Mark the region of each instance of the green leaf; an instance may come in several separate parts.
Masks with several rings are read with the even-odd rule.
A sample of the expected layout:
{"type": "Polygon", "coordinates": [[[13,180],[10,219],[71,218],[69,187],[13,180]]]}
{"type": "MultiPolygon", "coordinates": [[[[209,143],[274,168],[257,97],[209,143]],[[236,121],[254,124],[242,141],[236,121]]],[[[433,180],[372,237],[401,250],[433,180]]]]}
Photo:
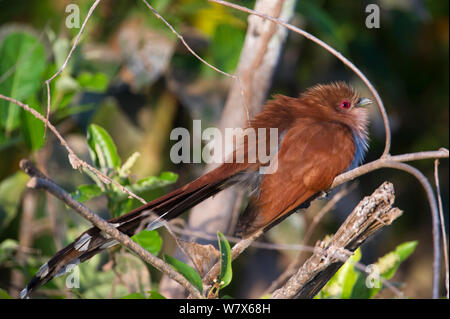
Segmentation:
{"type": "MultiPolygon", "coordinates": [[[[21,125],[21,129],[26,145],[33,151],[40,149],[44,144],[44,123],[36,118],[31,114],[21,108],[20,113],[21,125]]],[[[41,113],[42,110],[35,97],[30,98],[28,103],[30,107],[41,113]]]]}
{"type": "Polygon", "coordinates": [[[167,298],[163,296],[163,295],[156,291],[148,291],[149,295],[150,294],[148,299],[165,299],[167,298]]]}
{"type": "Polygon", "coordinates": [[[121,299],[148,299],[143,294],[139,293],[132,293],[122,297],[121,299]]]}
{"type": "Polygon", "coordinates": [[[232,268],[231,264],[232,260],[231,255],[231,251],[229,243],[225,237],[220,231],[217,234],[219,244],[220,258],[220,273],[219,278],[220,288],[224,288],[231,282],[232,278],[232,268]]]}
{"type": "MultiPolygon", "coordinates": [[[[378,259],[377,263],[370,265],[374,272],[368,275],[375,280],[379,281],[381,278],[386,280],[391,279],[402,262],[413,253],[417,245],[417,241],[409,241],[411,242],[406,242],[397,246],[395,250],[378,259]]],[[[367,280],[370,279],[366,276],[361,276],[358,280],[352,293],[352,298],[364,298],[366,299],[374,297],[382,288],[381,282],[378,282],[378,287],[371,288],[367,286],[367,280]]]]}
{"type": "Polygon", "coordinates": [[[103,193],[99,186],[98,186],[94,184],[90,184],[88,185],[84,185],[78,186],[77,190],[71,194],[77,201],[84,202],[88,201],[91,199],[99,196],[103,193]]]}
{"type": "Polygon", "coordinates": [[[203,289],[202,280],[199,274],[193,268],[186,264],[180,261],[175,258],[168,255],[164,255],[164,260],[169,264],[177,271],[182,275],[202,293],[203,289]]]}
{"type": "Polygon", "coordinates": [[[111,137],[105,129],[95,124],[91,124],[88,129],[87,138],[91,156],[94,163],[97,167],[104,169],[108,168],[112,169],[118,169],[121,163],[117,151],[116,147],[111,137]]]}
{"type": "Polygon", "coordinates": [[[353,256],[351,256],[339,271],[341,271],[340,278],[339,277],[342,290],[340,298],[345,299],[350,298],[354,286],[357,280],[361,273],[355,269],[354,264],[361,259],[361,251],[358,247],[353,256]]]}
{"type": "Polygon", "coordinates": [[[358,248],[352,256],[347,260],[322,289],[319,295],[321,299],[322,298],[336,298],[347,299],[352,296],[352,292],[356,283],[358,279],[361,275],[360,272],[355,269],[354,264],[361,259],[361,250],[358,248]]]}
{"type": "Polygon", "coordinates": [[[4,289],[0,288],[0,299],[12,299],[14,298],[10,296],[4,289]]]}
{"type": "Polygon", "coordinates": [[[402,262],[413,253],[417,245],[418,241],[411,241],[400,244],[396,247],[395,251],[387,254],[379,259],[376,264],[379,267],[381,276],[386,279],[391,279],[402,262]]]}
{"type": "MultiPolygon", "coordinates": [[[[136,183],[129,185],[128,187],[133,193],[138,194],[151,190],[169,185],[174,183],[178,179],[178,175],[174,173],[170,172],[163,172],[158,176],[152,176],[146,177],[140,180],[136,183]]],[[[129,196],[118,190],[115,195],[115,201],[119,201],[129,196]]]]}
{"type": "Polygon", "coordinates": [[[101,93],[105,91],[107,89],[108,83],[108,79],[106,75],[102,73],[95,73],[95,74],[87,72],[83,72],[76,79],[79,85],[84,89],[88,91],[101,93]]]}
{"type": "Polygon", "coordinates": [[[147,250],[154,255],[158,254],[161,248],[162,244],[162,239],[156,230],[145,230],[131,237],[133,241],[134,241],[145,249],[147,250]]]}
{"type": "Polygon", "coordinates": [[[26,184],[29,179],[28,175],[20,171],[19,171],[14,174],[10,176],[3,180],[0,184],[0,230],[3,230],[10,222],[14,217],[16,213],[19,206],[20,198],[24,189],[26,188],[26,184]]]}
{"type": "MultiPolygon", "coordinates": [[[[43,47],[34,36],[27,33],[19,32],[13,32],[6,36],[6,37],[0,45],[0,77],[11,71],[10,75],[3,78],[0,84],[0,93],[18,100],[22,101],[32,96],[41,86],[41,78],[46,66],[45,56],[43,47]]],[[[0,127],[6,128],[7,133],[18,127],[20,117],[19,112],[20,108],[16,105],[0,99],[0,127]]]]}
{"type": "Polygon", "coordinates": [[[142,192],[165,186],[173,183],[177,181],[178,175],[174,173],[168,172],[162,172],[159,177],[154,176],[150,176],[142,179],[137,182],[136,184],[132,184],[131,187],[132,189],[137,191],[138,192],[142,192]]]}

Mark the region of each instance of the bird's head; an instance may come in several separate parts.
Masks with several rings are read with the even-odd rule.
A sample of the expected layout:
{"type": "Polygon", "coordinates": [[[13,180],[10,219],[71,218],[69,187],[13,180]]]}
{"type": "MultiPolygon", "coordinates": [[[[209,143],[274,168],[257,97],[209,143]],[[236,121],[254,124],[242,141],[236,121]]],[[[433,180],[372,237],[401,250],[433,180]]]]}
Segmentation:
{"type": "Polygon", "coordinates": [[[317,117],[322,120],[324,120],[343,123],[348,126],[355,132],[359,134],[366,134],[367,128],[367,110],[363,107],[373,102],[367,98],[361,97],[355,89],[343,82],[337,82],[329,84],[313,86],[300,96],[300,104],[307,107],[308,116],[317,117]]]}

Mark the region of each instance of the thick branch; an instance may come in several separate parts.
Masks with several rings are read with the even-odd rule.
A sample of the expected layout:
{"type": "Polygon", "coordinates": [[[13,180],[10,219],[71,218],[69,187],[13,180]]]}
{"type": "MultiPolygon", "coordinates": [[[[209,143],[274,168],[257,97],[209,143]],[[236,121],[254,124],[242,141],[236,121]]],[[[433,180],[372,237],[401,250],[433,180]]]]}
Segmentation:
{"type": "Polygon", "coordinates": [[[76,200],[67,192],[47,177],[35,167],[27,159],[20,162],[21,169],[26,172],[31,178],[27,185],[28,187],[36,189],[44,189],[62,201],[83,217],[91,222],[95,226],[106,233],[106,234],[120,242],[123,245],[137,254],[141,258],[177,282],[190,292],[196,298],[203,298],[198,290],[180,274],[175,271],[161,259],[153,255],[136,243],[128,236],[121,232],[106,221],[94,213],[88,208],[76,200]]]}
{"type": "Polygon", "coordinates": [[[308,259],[294,276],[281,288],[275,291],[271,298],[313,298],[351,255],[360,245],[377,231],[383,227],[391,224],[402,212],[397,208],[392,207],[395,198],[393,186],[390,182],[385,182],[370,196],[363,199],[348,217],[333,237],[327,243],[321,242],[312,256],[308,259]]]}

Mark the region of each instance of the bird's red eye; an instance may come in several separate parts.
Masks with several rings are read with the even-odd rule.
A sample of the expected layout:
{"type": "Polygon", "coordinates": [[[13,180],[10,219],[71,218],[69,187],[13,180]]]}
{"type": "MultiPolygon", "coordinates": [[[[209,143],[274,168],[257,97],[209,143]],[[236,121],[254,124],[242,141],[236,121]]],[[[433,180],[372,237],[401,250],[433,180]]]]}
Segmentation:
{"type": "Polygon", "coordinates": [[[340,103],[340,107],[344,109],[349,109],[351,105],[349,101],[348,100],[344,100],[340,103]]]}

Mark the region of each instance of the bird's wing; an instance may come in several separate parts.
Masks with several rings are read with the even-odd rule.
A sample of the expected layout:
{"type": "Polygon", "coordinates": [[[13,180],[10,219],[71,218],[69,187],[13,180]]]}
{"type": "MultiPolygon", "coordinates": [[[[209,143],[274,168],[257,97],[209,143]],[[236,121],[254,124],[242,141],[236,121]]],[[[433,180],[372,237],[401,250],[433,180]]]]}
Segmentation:
{"type": "Polygon", "coordinates": [[[299,119],[288,131],[284,137],[277,158],[279,168],[272,174],[264,175],[261,182],[259,196],[255,196],[250,199],[249,206],[242,216],[238,226],[239,232],[246,236],[287,216],[320,192],[327,189],[332,183],[334,178],[350,166],[355,154],[355,146],[351,130],[340,124],[328,122],[321,122],[305,119],[299,119]]]}

